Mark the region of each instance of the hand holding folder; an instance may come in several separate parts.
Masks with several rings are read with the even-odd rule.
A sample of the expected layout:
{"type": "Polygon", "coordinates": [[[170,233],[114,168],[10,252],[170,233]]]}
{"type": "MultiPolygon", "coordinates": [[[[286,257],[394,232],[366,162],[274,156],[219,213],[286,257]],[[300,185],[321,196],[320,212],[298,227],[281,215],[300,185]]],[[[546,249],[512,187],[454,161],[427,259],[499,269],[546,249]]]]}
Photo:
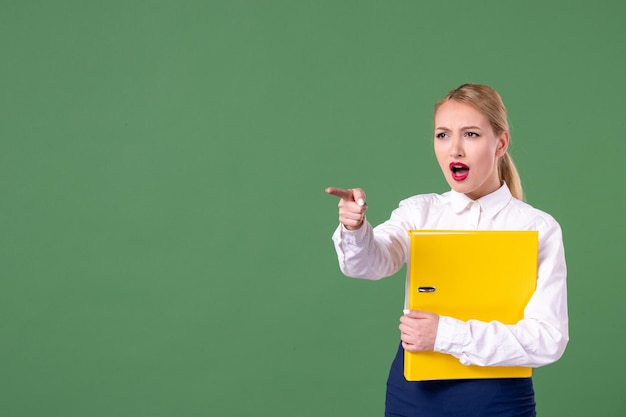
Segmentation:
{"type": "MultiPolygon", "coordinates": [[[[411,249],[407,292],[408,308],[412,310],[430,311],[440,315],[450,316],[462,320],[499,321],[506,324],[514,324],[523,318],[523,311],[536,287],[538,242],[538,232],[534,231],[410,230],[409,234],[411,241],[411,249]]],[[[405,378],[411,381],[441,379],[522,377],[532,376],[532,369],[524,367],[493,367],[467,366],[460,363],[458,359],[450,355],[436,352],[405,352],[405,378]]]]}
{"type": "Polygon", "coordinates": [[[405,313],[400,319],[400,324],[399,328],[402,335],[402,346],[409,351],[429,351],[433,350],[436,340],[436,336],[438,328],[439,316],[435,313],[417,310],[412,310],[405,313]]]}

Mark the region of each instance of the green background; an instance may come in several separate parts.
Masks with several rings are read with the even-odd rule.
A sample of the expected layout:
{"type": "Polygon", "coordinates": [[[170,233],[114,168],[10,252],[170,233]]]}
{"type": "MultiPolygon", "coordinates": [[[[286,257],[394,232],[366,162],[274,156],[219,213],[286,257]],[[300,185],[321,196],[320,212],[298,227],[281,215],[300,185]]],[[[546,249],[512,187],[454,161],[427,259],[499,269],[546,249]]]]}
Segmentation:
{"type": "Polygon", "coordinates": [[[528,202],[556,217],[562,225],[568,261],[571,340],[563,359],[534,373],[540,416],[625,416],[625,271],[624,183],[626,67],[626,7],[622,1],[323,1],[70,1],[0,0],[0,415],[12,416],[382,416],[387,371],[398,341],[397,323],[402,310],[404,272],[381,282],[356,281],[341,276],[330,237],[337,223],[336,199],[323,193],[326,186],[363,187],[368,193],[370,221],[383,222],[400,200],[414,194],[448,190],[432,152],[432,104],[463,82],[488,83],[500,92],[509,109],[512,134],[511,152],[521,172],[528,202]]]}

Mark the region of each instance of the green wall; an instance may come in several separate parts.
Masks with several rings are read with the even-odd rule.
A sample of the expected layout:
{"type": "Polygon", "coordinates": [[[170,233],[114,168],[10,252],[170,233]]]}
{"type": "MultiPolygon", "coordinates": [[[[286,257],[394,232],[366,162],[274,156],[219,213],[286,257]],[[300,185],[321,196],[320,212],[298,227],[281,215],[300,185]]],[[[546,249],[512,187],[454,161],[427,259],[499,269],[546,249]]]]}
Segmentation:
{"type": "Polygon", "coordinates": [[[369,220],[383,222],[399,200],[417,193],[447,191],[431,149],[431,106],[451,88],[465,82],[486,83],[498,89],[509,109],[512,128],[512,153],[520,170],[529,202],[555,216],[562,224],[568,260],[571,342],[561,362],[535,371],[538,411],[541,416],[626,416],[623,346],[626,342],[624,185],[626,66],[626,7],[622,1],[347,1],[172,1],[0,0],[0,413],[4,416],[382,416],[386,374],[399,337],[397,327],[403,300],[403,273],[378,283],[353,280],[340,275],[330,237],[337,223],[336,200],[324,193],[325,186],[362,187],[368,192],[369,220]]]}

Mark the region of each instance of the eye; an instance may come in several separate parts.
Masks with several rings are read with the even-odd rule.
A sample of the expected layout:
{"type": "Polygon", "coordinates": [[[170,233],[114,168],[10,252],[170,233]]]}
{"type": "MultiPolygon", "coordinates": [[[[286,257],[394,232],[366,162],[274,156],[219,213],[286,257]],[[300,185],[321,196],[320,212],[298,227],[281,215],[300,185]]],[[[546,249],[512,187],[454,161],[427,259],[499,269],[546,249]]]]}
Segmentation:
{"type": "Polygon", "coordinates": [[[473,138],[476,138],[480,136],[478,133],[469,131],[465,133],[465,136],[473,138]]]}
{"type": "Polygon", "coordinates": [[[443,132],[439,132],[441,133],[438,133],[434,136],[438,139],[444,139],[447,135],[447,133],[443,132]]]}

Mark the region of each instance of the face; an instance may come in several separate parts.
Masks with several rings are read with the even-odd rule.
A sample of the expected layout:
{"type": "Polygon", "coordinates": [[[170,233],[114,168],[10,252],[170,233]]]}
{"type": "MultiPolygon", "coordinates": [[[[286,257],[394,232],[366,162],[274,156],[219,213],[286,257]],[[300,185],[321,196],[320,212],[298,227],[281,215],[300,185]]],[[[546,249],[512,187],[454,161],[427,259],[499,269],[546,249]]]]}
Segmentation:
{"type": "Polygon", "coordinates": [[[455,191],[466,194],[471,199],[478,199],[498,189],[501,185],[498,173],[498,159],[505,154],[508,145],[509,135],[506,131],[496,136],[487,118],[473,107],[450,99],[440,106],[435,115],[435,129],[434,148],[437,160],[450,187],[455,191]]]}

